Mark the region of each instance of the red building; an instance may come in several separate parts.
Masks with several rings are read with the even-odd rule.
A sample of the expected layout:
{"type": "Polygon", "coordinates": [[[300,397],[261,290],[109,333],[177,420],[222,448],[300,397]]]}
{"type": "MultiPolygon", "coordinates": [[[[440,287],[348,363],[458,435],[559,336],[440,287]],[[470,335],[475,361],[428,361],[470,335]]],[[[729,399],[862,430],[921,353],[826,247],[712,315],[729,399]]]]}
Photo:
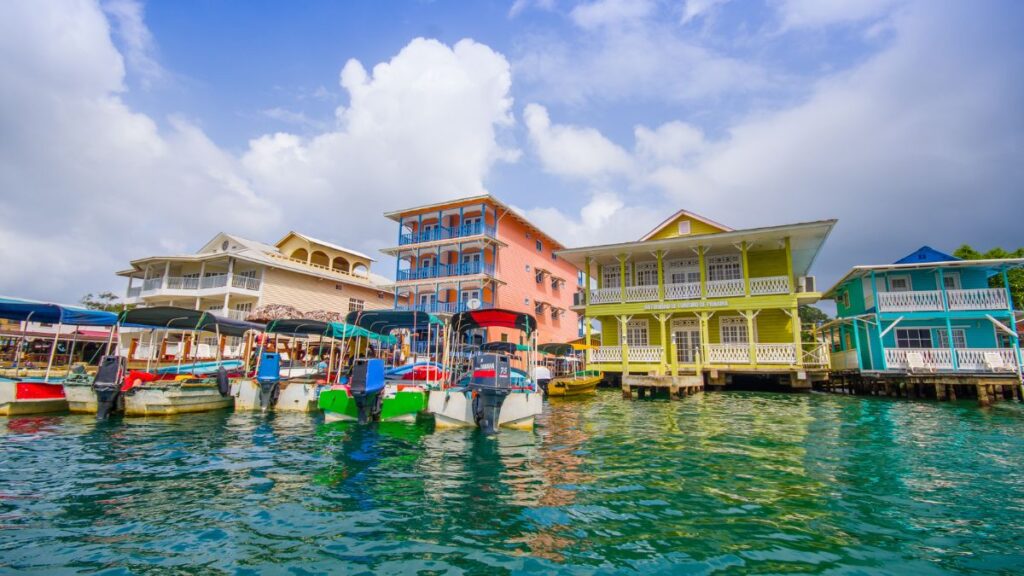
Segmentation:
{"type": "MultiPolygon", "coordinates": [[[[564,246],[503,203],[490,195],[482,195],[385,213],[398,224],[397,246],[382,251],[397,258],[395,293],[395,306],[398,310],[411,308],[432,313],[449,314],[476,308],[501,308],[530,313],[538,319],[539,342],[567,342],[579,337],[578,315],[570,310],[577,286],[578,268],[553,254],[564,246]],[[401,298],[408,298],[408,304],[398,304],[401,298]]],[[[517,342],[520,334],[492,328],[488,333],[475,335],[479,341],[503,340],[517,342]]]]}

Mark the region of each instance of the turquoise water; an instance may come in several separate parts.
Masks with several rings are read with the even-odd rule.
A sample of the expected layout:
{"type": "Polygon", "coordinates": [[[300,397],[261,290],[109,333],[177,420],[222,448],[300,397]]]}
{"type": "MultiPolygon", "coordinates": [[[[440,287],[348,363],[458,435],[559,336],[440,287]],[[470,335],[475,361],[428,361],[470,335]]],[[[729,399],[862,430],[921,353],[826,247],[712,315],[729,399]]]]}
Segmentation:
{"type": "Polygon", "coordinates": [[[616,392],[603,392],[595,399],[551,403],[535,433],[504,431],[495,439],[473,431],[434,431],[431,423],[363,428],[344,423],[324,425],[320,416],[215,413],[99,424],[80,416],[0,418],[0,573],[347,573],[494,574],[537,571],[549,573],[807,573],[866,574],[1012,573],[1024,569],[1024,409],[1009,402],[985,411],[968,402],[948,404],[812,395],[711,393],[677,401],[622,401],[616,392]]]}

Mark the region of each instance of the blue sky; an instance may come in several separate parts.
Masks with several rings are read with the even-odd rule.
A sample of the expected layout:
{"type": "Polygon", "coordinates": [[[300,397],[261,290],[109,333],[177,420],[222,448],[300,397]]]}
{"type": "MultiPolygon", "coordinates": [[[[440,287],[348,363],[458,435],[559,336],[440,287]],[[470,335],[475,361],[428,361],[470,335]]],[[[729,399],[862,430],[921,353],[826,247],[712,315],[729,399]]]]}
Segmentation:
{"type": "MultiPolygon", "coordinates": [[[[7,217],[0,233],[0,293],[69,301],[88,291],[124,288],[113,273],[142,255],[193,251],[220,230],[270,242],[292,228],[374,254],[394,239],[393,225],[380,214],[387,209],[490,191],[523,211],[569,246],[634,239],[680,207],[739,228],[837,217],[841,221],[814,270],[826,286],[852,265],[892,261],[925,243],[948,251],[965,241],[981,247],[1024,245],[1019,229],[1024,161],[1024,79],[1024,5],[1013,1],[853,0],[555,0],[370,2],[164,2],[57,0],[6,2],[0,10],[0,208],[7,217]]],[[[376,271],[389,276],[394,265],[381,255],[376,271]]]]}

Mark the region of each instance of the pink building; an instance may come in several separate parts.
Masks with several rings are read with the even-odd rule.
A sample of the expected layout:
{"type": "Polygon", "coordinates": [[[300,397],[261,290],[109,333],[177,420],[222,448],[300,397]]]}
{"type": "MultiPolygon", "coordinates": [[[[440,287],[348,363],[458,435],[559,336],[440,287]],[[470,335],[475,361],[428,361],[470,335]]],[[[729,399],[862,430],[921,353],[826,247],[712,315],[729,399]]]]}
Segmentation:
{"type": "MultiPolygon", "coordinates": [[[[553,253],[565,247],[497,199],[488,194],[391,212],[384,214],[399,224],[398,245],[382,251],[397,258],[395,306],[398,310],[412,308],[433,313],[449,314],[474,308],[501,308],[530,313],[538,319],[539,342],[567,342],[579,336],[579,316],[570,310],[577,287],[578,268],[553,253]],[[408,304],[399,304],[400,298],[407,298],[408,304]]],[[[519,341],[520,334],[492,328],[488,333],[473,335],[479,341],[519,341]]]]}

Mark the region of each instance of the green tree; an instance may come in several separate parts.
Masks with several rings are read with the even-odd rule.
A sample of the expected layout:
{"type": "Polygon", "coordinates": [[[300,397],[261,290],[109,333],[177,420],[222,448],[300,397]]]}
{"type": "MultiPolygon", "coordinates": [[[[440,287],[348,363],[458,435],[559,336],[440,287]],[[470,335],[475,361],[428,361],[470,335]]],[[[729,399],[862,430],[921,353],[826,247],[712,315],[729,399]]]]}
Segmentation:
{"type": "MultiPolygon", "coordinates": [[[[1011,252],[1001,248],[993,248],[983,253],[979,252],[969,245],[963,243],[952,255],[965,260],[1024,258],[1024,247],[1011,252]]],[[[1024,304],[1024,269],[1016,268],[1008,271],[1009,286],[1015,309],[1020,310],[1024,304]]],[[[989,286],[995,288],[1000,288],[1004,287],[1002,274],[989,278],[989,286]]]]}
{"type": "Polygon", "coordinates": [[[798,314],[801,322],[802,330],[802,341],[807,342],[813,342],[814,338],[811,330],[816,326],[831,319],[827,314],[818,308],[810,305],[800,305],[798,309],[798,314]]]}
{"type": "Polygon", "coordinates": [[[116,294],[108,291],[104,291],[97,294],[89,293],[81,298],[80,304],[88,309],[109,311],[112,312],[121,312],[125,307],[120,301],[120,297],[116,294]]]}

